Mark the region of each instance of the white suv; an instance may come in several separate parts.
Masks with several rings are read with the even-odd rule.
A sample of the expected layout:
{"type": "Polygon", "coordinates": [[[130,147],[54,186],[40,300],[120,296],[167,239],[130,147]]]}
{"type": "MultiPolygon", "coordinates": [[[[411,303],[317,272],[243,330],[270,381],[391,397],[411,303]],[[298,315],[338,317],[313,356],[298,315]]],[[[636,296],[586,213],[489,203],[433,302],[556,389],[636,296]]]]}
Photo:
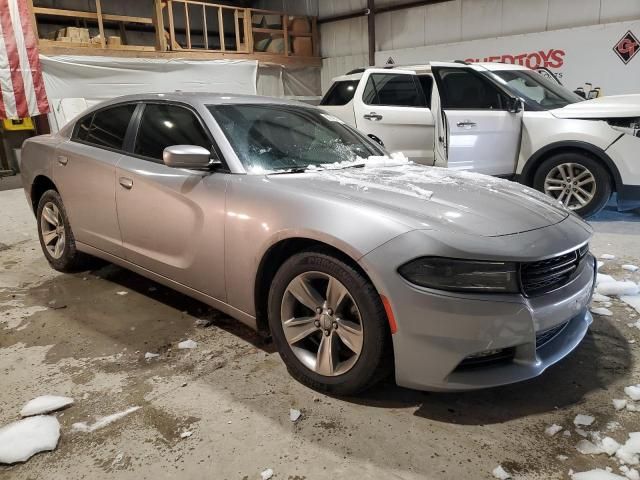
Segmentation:
{"type": "Polygon", "coordinates": [[[467,170],[515,179],[553,196],[580,215],[591,216],[604,208],[613,191],[617,193],[618,210],[640,208],[640,95],[614,96],[585,100],[553,81],[525,67],[498,63],[431,62],[430,64],[396,68],[372,68],[359,70],[336,78],[319,106],[339,119],[357,128],[392,152],[401,151],[417,163],[467,170]]]}

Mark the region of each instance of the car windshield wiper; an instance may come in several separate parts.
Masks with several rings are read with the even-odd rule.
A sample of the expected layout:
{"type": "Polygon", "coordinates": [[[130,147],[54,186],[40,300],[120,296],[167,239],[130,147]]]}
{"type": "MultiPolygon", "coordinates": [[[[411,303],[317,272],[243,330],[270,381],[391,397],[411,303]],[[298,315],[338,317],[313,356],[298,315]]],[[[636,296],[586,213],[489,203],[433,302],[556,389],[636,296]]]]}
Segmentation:
{"type": "Polygon", "coordinates": [[[268,172],[268,175],[277,175],[288,174],[303,173],[307,171],[309,167],[292,167],[294,168],[290,168],[284,169],[268,172]]]}
{"type": "Polygon", "coordinates": [[[337,170],[341,170],[349,168],[362,168],[366,166],[366,162],[357,163],[349,164],[341,166],[333,166],[333,164],[321,165],[310,165],[303,167],[295,167],[273,171],[269,173],[270,175],[281,174],[290,174],[310,172],[326,171],[337,170]]]}

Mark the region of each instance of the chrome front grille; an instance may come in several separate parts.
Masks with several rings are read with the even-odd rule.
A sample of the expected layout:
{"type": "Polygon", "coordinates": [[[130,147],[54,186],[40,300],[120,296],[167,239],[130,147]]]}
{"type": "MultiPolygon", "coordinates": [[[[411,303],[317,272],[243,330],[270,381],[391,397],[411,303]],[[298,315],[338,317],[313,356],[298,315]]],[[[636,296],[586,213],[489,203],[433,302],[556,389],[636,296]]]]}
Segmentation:
{"type": "Polygon", "coordinates": [[[557,289],[565,285],[574,278],[580,264],[586,256],[588,252],[588,246],[584,246],[578,249],[563,255],[535,262],[523,263],[520,267],[520,277],[523,293],[527,296],[535,296],[544,294],[557,289]]]}

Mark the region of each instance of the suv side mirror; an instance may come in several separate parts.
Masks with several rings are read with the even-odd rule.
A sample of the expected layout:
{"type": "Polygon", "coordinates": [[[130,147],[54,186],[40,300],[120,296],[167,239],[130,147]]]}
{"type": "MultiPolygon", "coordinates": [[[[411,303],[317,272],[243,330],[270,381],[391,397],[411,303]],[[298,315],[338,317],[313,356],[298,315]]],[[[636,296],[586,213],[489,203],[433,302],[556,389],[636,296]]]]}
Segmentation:
{"type": "Polygon", "coordinates": [[[211,155],[210,151],[200,146],[192,145],[174,145],[165,148],[163,152],[163,163],[169,167],[176,168],[201,169],[206,168],[211,164],[211,155]]]}
{"type": "Polygon", "coordinates": [[[508,111],[511,113],[518,113],[524,110],[524,103],[522,99],[515,97],[511,97],[508,102],[508,111]]]}

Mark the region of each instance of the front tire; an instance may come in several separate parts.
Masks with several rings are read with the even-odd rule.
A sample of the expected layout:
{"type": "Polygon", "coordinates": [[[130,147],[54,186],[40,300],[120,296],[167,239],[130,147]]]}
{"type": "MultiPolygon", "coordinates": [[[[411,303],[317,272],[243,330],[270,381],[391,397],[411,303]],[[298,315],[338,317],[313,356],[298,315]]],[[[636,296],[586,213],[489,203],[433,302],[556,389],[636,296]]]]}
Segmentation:
{"type": "Polygon", "coordinates": [[[567,152],[554,155],[543,162],[536,170],[533,181],[534,188],[556,199],[579,215],[586,218],[596,214],[604,208],[611,197],[612,189],[610,176],[606,168],[597,160],[585,154],[574,152],[567,152]]]}
{"type": "Polygon", "coordinates": [[[46,259],[53,268],[62,272],[71,272],[81,270],[86,264],[89,257],[77,251],[74,236],[61,198],[58,192],[54,190],[48,190],[40,198],[36,212],[39,240],[46,259]]]}
{"type": "Polygon", "coordinates": [[[282,265],[276,274],[270,289],[269,302],[269,325],[274,342],[282,359],[293,377],[302,383],[316,390],[338,395],[353,395],[370,387],[385,376],[390,370],[393,361],[388,358],[390,347],[390,335],[385,311],[379,296],[372,284],[358,271],[346,263],[328,254],[311,251],[306,251],[293,256],[282,265]]]}

